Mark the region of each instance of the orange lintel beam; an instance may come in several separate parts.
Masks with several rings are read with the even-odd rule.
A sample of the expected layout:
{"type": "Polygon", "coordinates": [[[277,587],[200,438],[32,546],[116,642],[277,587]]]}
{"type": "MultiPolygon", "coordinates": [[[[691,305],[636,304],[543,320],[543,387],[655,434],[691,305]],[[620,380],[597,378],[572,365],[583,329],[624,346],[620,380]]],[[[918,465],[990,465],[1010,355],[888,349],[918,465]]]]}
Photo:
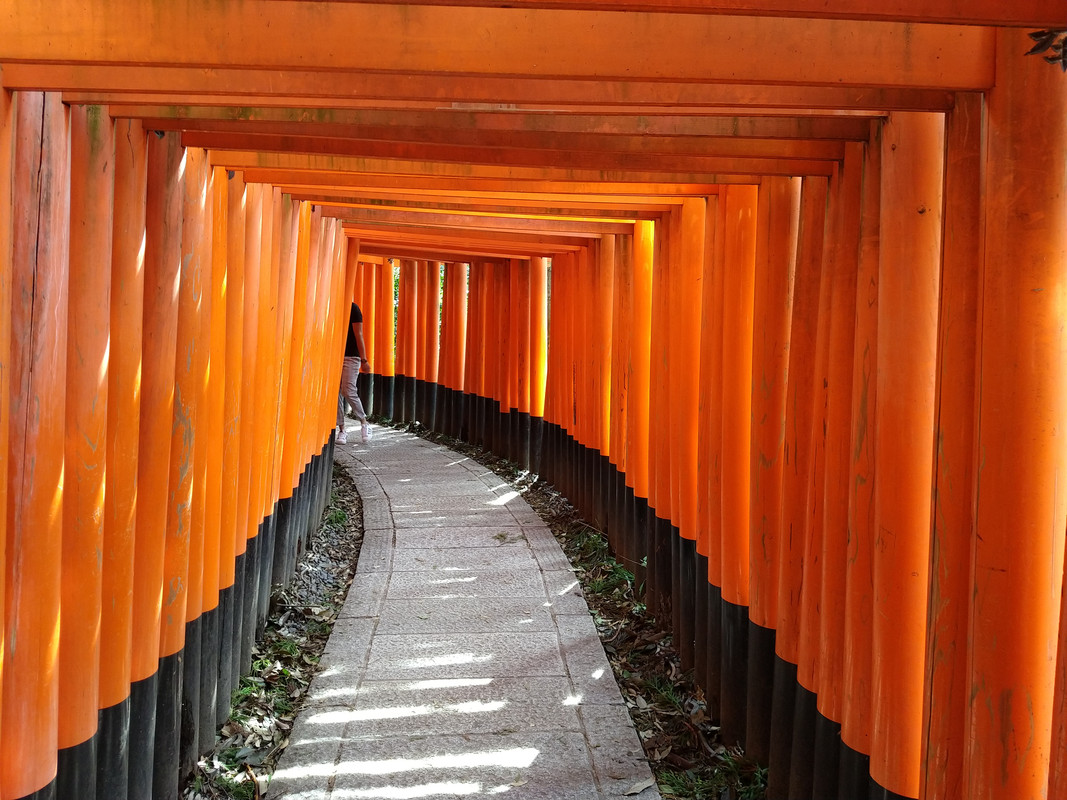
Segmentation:
{"type": "MultiPolygon", "coordinates": [[[[345,138],[382,138],[387,135],[399,140],[410,131],[421,141],[435,133],[441,137],[435,141],[468,143],[472,140],[447,136],[448,132],[482,135],[490,145],[524,140],[489,138],[490,133],[527,136],[535,134],[594,134],[604,136],[677,137],[707,137],[866,141],[870,135],[869,120],[884,117],[884,113],[842,113],[754,115],[729,108],[704,115],[678,115],[667,105],[657,114],[557,114],[508,108],[499,110],[441,109],[422,111],[239,107],[171,105],[119,106],[112,109],[113,116],[143,119],[145,128],[227,131],[334,136],[345,138]]],[[[553,140],[545,136],[537,146],[554,147],[553,140]]],[[[612,144],[599,138],[595,143],[597,147],[612,144]]]]}
{"type": "MultiPolygon", "coordinates": [[[[386,242],[368,244],[368,253],[386,258],[410,258],[420,260],[432,260],[458,262],[467,262],[480,259],[510,259],[515,258],[524,259],[536,257],[533,250],[516,250],[469,247],[420,247],[396,245],[386,242]]],[[[540,255],[555,255],[554,251],[542,250],[540,255]]],[[[361,241],[361,257],[363,252],[363,245],[361,241]]]]}
{"type": "Polygon", "coordinates": [[[804,158],[687,155],[683,156],[619,152],[526,149],[521,147],[491,147],[366,140],[325,137],[189,131],[181,134],[183,146],[216,150],[253,148],[260,151],[305,153],[375,159],[403,159],[409,161],[454,162],[461,165],[478,164],[491,167],[548,168],[563,170],[617,171],[624,174],[686,174],[755,173],[773,175],[829,175],[833,169],[830,161],[804,158]]]}
{"type": "Polygon", "coordinates": [[[496,192],[456,189],[446,185],[433,189],[411,187],[394,189],[369,186],[337,186],[328,181],[314,181],[309,175],[291,176],[276,172],[268,181],[290,195],[313,194],[326,200],[343,198],[347,200],[381,206],[405,204],[412,207],[445,208],[450,204],[459,207],[498,207],[513,206],[568,209],[561,216],[580,210],[582,216],[632,216],[643,211],[666,211],[681,203],[681,198],[634,194],[622,196],[586,193],[578,196],[566,193],[546,192],[496,192]]]}
{"type": "MultiPolygon", "coordinates": [[[[142,124],[151,130],[176,130],[206,136],[222,135],[224,142],[232,142],[235,135],[287,138],[315,137],[315,153],[330,146],[330,152],[407,157],[415,144],[421,158],[426,147],[441,148],[443,160],[456,160],[450,153],[458,152],[461,160],[482,160],[465,155],[473,148],[476,155],[493,152],[498,157],[521,150],[535,150],[549,155],[539,155],[532,163],[592,162],[611,154],[610,163],[619,163],[619,153],[638,166],[666,156],[690,160],[710,157],[835,160],[844,158],[844,137],[854,132],[856,141],[867,141],[870,136],[869,118],[850,118],[820,120],[831,124],[822,127],[805,124],[776,126],[794,135],[805,129],[822,128],[839,134],[838,139],[766,137],[745,134],[709,135],[578,133],[556,131],[484,130],[438,126],[392,128],[387,126],[362,127],[308,122],[274,122],[223,120],[148,118],[142,124]]],[[[817,120],[809,117],[768,119],[770,122],[812,123],[817,120]]],[[[521,122],[532,117],[515,113],[514,121],[521,122]]],[[[613,121],[632,121],[630,117],[614,116],[613,121]]],[[[773,126],[745,126],[760,130],[773,126]]],[[[691,117],[695,122],[712,118],[691,117]]]]}
{"type": "Polygon", "coordinates": [[[403,210],[354,208],[346,205],[321,203],[326,214],[340,217],[346,222],[416,225],[425,228],[443,227],[510,232],[558,233],[580,237],[604,234],[632,234],[632,223],[582,220],[553,220],[540,218],[500,217],[458,213],[433,213],[403,210]]]}
{"type": "Polygon", "coordinates": [[[459,229],[432,229],[409,226],[383,225],[371,225],[343,222],[343,228],[348,235],[359,238],[361,242],[386,240],[418,243],[443,244],[472,242],[524,247],[552,247],[564,250],[576,250],[589,245],[589,239],[580,237],[548,234],[513,233],[459,229]]]}
{"type": "Polygon", "coordinates": [[[539,175],[524,171],[525,177],[514,175],[490,175],[376,174],[359,171],[365,160],[329,159],[303,154],[290,154],[221,151],[208,153],[212,165],[243,171],[246,182],[267,183],[274,185],[297,183],[306,185],[314,183],[332,189],[350,186],[392,189],[407,191],[425,191],[433,196],[460,196],[469,192],[485,192],[500,196],[504,193],[513,193],[516,198],[528,193],[564,196],[569,194],[621,199],[635,195],[643,197],[659,196],[663,202],[680,202],[680,197],[716,194],[721,184],[760,183],[760,175],[721,175],[713,182],[668,182],[661,180],[609,180],[605,177],[580,179],[553,177],[542,170],[539,175]]]}
{"type": "Polygon", "coordinates": [[[408,210],[414,212],[446,214],[451,213],[511,217],[531,217],[562,219],[595,219],[599,221],[630,220],[641,218],[653,218],[671,207],[662,203],[606,207],[600,204],[566,201],[565,205],[557,201],[527,199],[505,203],[496,200],[481,198],[448,200],[426,199],[425,195],[417,197],[403,193],[394,193],[372,197],[358,190],[335,190],[328,188],[315,189],[286,184],[276,185],[282,193],[290,195],[294,200],[353,208],[408,210]]]}
{"type": "Polygon", "coordinates": [[[920,110],[947,111],[952,107],[952,92],[942,89],[848,86],[815,86],[632,80],[547,79],[516,76],[506,77],[429,74],[353,72],[331,73],[326,81],[320,71],[128,65],[15,63],[5,65],[5,87],[16,90],[45,90],[75,93],[64,100],[84,104],[156,104],[241,106],[292,107],[367,109],[414,109],[459,108],[474,111],[505,110],[522,105],[540,105],[546,110],[579,109],[592,105],[602,109],[659,111],[667,105],[673,114],[684,114],[692,107],[703,113],[716,107],[767,108],[920,110]]]}
{"type": "Polygon", "coordinates": [[[112,0],[87,7],[83,0],[57,0],[43,5],[3,0],[0,11],[4,35],[0,42],[0,61],[27,61],[295,69],[442,72],[476,75],[686,80],[797,84],[797,64],[804,64],[805,84],[983,89],[993,85],[994,31],[981,27],[907,23],[654,13],[630,14],[590,11],[298,2],[232,3],[196,0],[180,3],[144,3],[139,0],[112,0]],[[352,31],[373,31],[373,47],[352,47],[352,31]],[[294,31],[315,31],[311,46],[307,36],[293,36],[294,31]],[[648,47],[649,42],[670,43],[665,47],[648,47]]]}
{"type": "MultiPolygon", "coordinates": [[[[803,171],[808,162],[759,159],[739,160],[723,159],[723,172],[679,172],[673,171],[542,166],[495,165],[363,157],[295,152],[267,152],[257,149],[250,152],[244,151],[211,150],[211,165],[237,169],[249,167],[303,163],[310,168],[328,171],[363,173],[362,180],[369,174],[405,176],[398,185],[407,185],[410,177],[429,176],[440,178],[497,178],[512,183],[523,180],[585,183],[610,182],[634,184],[655,183],[716,184],[738,182],[729,180],[731,174],[744,175],[744,183],[753,183],[752,175],[779,174],[791,176],[803,174],[829,175],[831,162],[813,162],[811,171],[803,171]]],[[[239,137],[241,146],[254,148],[264,143],[249,137],[239,137]]],[[[184,139],[186,146],[202,146],[184,139]]]]}
{"type": "MultiPolygon", "coordinates": [[[[465,5],[514,8],[540,8],[714,14],[741,14],[757,16],[796,17],[983,25],[1007,27],[1055,27],[1067,24],[1067,6],[1040,0],[1006,3],[1002,0],[971,0],[961,3],[950,0],[895,0],[891,2],[857,2],[850,0],[721,0],[711,3],[700,0],[466,0],[465,5]]],[[[428,5],[449,5],[455,0],[423,0],[428,5]]],[[[405,0],[369,0],[381,3],[401,3],[405,0]]]]}

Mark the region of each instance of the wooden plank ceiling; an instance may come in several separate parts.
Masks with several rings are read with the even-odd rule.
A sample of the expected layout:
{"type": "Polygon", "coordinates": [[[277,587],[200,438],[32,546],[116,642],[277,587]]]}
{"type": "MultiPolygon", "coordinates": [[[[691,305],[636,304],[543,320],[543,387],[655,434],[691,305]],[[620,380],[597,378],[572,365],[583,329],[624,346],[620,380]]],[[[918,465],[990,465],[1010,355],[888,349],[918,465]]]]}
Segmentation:
{"type": "Polygon", "coordinates": [[[115,118],[137,118],[150,130],[180,131],[184,145],[208,148],[212,164],[243,171],[248,182],[267,182],[340,218],[367,255],[451,260],[548,255],[573,251],[604,233],[625,233],[634,219],[655,218],[687,196],[712,194],[724,183],[758,182],[763,175],[830,175],[849,141],[867,140],[872,122],[894,110],[945,111],[958,93],[988,90],[994,71],[994,25],[1029,30],[1067,26],[1067,4],[1037,0],[605,0],[430,0],[426,2],[311,2],[307,0],[177,0],[160,4],[136,0],[0,0],[0,82],[6,89],[60,91],[69,103],[107,104],[115,118]]]}

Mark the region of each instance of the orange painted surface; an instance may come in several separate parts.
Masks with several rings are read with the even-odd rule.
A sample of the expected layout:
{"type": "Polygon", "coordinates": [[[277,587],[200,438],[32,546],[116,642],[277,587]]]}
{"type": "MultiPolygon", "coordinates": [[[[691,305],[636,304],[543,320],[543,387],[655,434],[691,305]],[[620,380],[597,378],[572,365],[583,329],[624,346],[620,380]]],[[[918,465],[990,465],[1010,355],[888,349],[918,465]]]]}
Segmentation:
{"type": "MultiPolygon", "coordinates": [[[[207,582],[204,577],[207,542],[207,462],[210,445],[207,440],[208,412],[208,380],[212,342],[212,324],[213,209],[212,168],[197,164],[196,173],[199,194],[196,205],[200,213],[200,234],[193,243],[195,259],[200,265],[200,279],[196,305],[198,327],[193,354],[194,405],[193,414],[193,435],[194,441],[193,462],[188,591],[185,617],[187,622],[197,619],[204,610],[203,603],[207,582]]],[[[186,187],[190,186],[187,160],[186,187]]],[[[202,159],[204,153],[197,153],[197,158],[202,159]]]]}
{"type": "Polygon", "coordinates": [[[987,100],[984,282],[982,291],[978,437],[979,468],[971,623],[972,649],[968,690],[971,701],[964,789],[977,799],[1041,798],[1064,785],[1065,777],[1058,768],[1053,783],[1043,778],[1050,761],[1055,662],[1067,508],[1062,480],[1067,465],[1062,423],[1067,413],[1063,319],[1067,302],[1064,266],[1067,261],[1067,202],[1063,177],[1067,172],[1067,102],[1061,73],[1024,53],[1029,41],[1005,31],[997,34],[997,81],[987,100]],[[1031,115],[1037,101],[1050,123],[1035,125],[1031,115]]]}
{"type": "Polygon", "coordinates": [[[453,364],[454,368],[453,388],[459,391],[466,391],[464,380],[466,373],[466,344],[468,340],[468,281],[470,270],[470,265],[465,263],[455,264],[455,273],[456,285],[453,310],[453,315],[450,319],[452,325],[454,346],[455,350],[453,364]]]}
{"type": "Polygon", "coordinates": [[[393,320],[394,308],[393,289],[395,268],[390,261],[382,266],[381,276],[377,283],[378,290],[377,314],[376,351],[374,369],[377,374],[385,376],[393,376],[395,369],[395,354],[394,343],[395,328],[393,320]]]}
{"type": "Polygon", "coordinates": [[[828,187],[824,178],[805,178],[802,183],[797,258],[795,274],[787,388],[781,530],[779,538],[779,573],[776,646],[776,653],[786,661],[797,663],[799,650],[801,597],[807,530],[808,498],[812,473],[811,451],[813,431],[812,414],[818,321],[825,210],[828,187]]]}
{"type": "Polygon", "coordinates": [[[596,384],[598,391],[593,400],[596,405],[599,427],[598,437],[600,454],[610,458],[614,450],[611,438],[611,393],[613,306],[614,274],[617,258],[616,235],[606,234],[601,239],[599,244],[595,312],[596,327],[595,338],[592,343],[594,348],[594,367],[598,373],[596,384]]]}
{"type": "Polygon", "coordinates": [[[70,251],[68,317],[67,321],[65,459],[63,482],[63,513],[61,609],[58,674],[59,694],[59,747],[69,747],[88,740],[96,731],[99,690],[101,601],[102,597],[101,570],[103,539],[108,391],[108,365],[115,150],[114,124],[101,106],[72,106],[70,113],[70,251]]]}
{"type": "Polygon", "coordinates": [[[629,442],[627,436],[629,413],[627,393],[629,386],[628,370],[631,353],[633,331],[631,321],[633,317],[633,235],[621,235],[616,237],[615,262],[612,287],[612,326],[610,346],[611,352],[609,431],[611,446],[610,460],[624,476],[627,470],[629,442]]]}
{"type": "Polygon", "coordinates": [[[936,406],[936,428],[930,590],[925,658],[926,664],[920,795],[939,800],[961,796],[967,735],[968,619],[974,523],[973,500],[975,473],[976,364],[978,337],[978,304],[981,274],[974,266],[982,260],[980,250],[983,98],[979,95],[961,93],[946,123],[945,227],[942,263],[936,406]]]}
{"type": "Polygon", "coordinates": [[[258,523],[254,501],[254,454],[257,431],[256,409],[257,395],[260,391],[257,364],[257,351],[259,343],[259,331],[262,231],[264,197],[262,185],[248,184],[245,191],[244,295],[243,313],[242,384],[241,392],[239,478],[237,502],[238,512],[238,534],[237,555],[244,553],[248,542],[257,529],[258,523]]]}
{"type": "Polygon", "coordinates": [[[516,267],[519,299],[516,312],[515,348],[517,361],[515,389],[516,393],[516,406],[521,413],[529,414],[531,410],[531,317],[532,309],[531,278],[531,260],[521,260],[516,267]]]}
{"type": "Polygon", "coordinates": [[[380,279],[381,265],[368,263],[363,263],[362,275],[363,279],[362,286],[356,286],[359,297],[355,300],[360,306],[364,319],[364,326],[363,330],[366,352],[373,370],[376,366],[377,318],[378,311],[376,289],[376,281],[380,279]]]}
{"type": "Polygon", "coordinates": [[[508,328],[508,352],[507,411],[519,409],[519,332],[522,315],[522,306],[525,300],[521,288],[521,267],[522,261],[518,259],[511,259],[508,268],[510,312],[504,321],[508,328]]]}
{"type": "MultiPolygon", "coordinates": [[[[12,215],[14,148],[14,95],[4,88],[2,68],[0,70],[0,297],[10,297],[13,277],[12,252],[12,215]]],[[[9,446],[11,379],[11,304],[3,301],[0,305],[0,399],[0,450],[0,541],[3,545],[0,558],[0,604],[6,595],[6,547],[8,531],[8,481],[10,462],[9,446]]],[[[4,643],[0,640],[0,701],[2,701],[4,643]]],[[[2,702],[0,702],[0,719],[2,719],[2,702]]]]}
{"type": "Polygon", "coordinates": [[[10,389],[8,489],[5,596],[6,643],[2,716],[0,724],[0,795],[20,798],[46,786],[56,774],[61,547],[63,522],[65,393],[68,298],[68,245],[69,205],[67,160],[68,115],[57,94],[21,93],[15,105],[13,134],[15,149],[13,168],[10,389]]]}
{"type": "Polygon", "coordinates": [[[924,663],[928,583],[937,331],[944,140],[944,119],[935,114],[894,114],[883,130],[881,198],[877,375],[875,521],[877,533],[873,553],[874,616],[873,623],[871,775],[884,787],[906,796],[916,796],[919,791],[923,674],[915,665],[924,663]]]}
{"type": "Polygon", "coordinates": [[[751,425],[752,417],[751,392],[756,234],[758,190],[757,186],[732,186],[725,189],[726,216],[725,247],[725,271],[723,277],[722,440],[722,599],[736,605],[747,606],[749,599],[749,525],[751,425]]]}
{"type": "Polygon", "coordinates": [[[410,259],[402,259],[400,265],[399,303],[397,325],[397,374],[409,377],[415,377],[416,373],[418,344],[417,339],[417,311],[416,306],[418,297],[417,282],[417,261],[410,259]]]}
{"type": "MultiPolygon", "coordinates": [[[[651,301],[650,388],[650,407],[660,416],[669,406],[669,381],[670,301],[668,275],[669,263],[667,247],[671,237],[663,228],[668,226],[658,226],[654,242],[651,301]]],[[[648,476],[649,482],[649,505],[659,519],[671,520],[670,449],[670,425],[666,432],[659,428],[652,430],[650,417],[650,426],[646,433],[648,438],[649,456],[648,476]]]]}
{"type": "Polygon", "coordinates": [[[836,187],[837,195],[831,205],[834,213],[831,223],[832,271],[830,275],[830,318],[827,377],[827,429],[825,451],[825,473],[823,489],[822,578],[818,617],[819,639],[819,661],[818,710],[827,718],[837,722],[842,720],[844,701],[844,641],[845,593],[848,541],[848,526],[853,357],[856,325],[856,279],[858,267],[862,189],[863,145],[849,143],[836,187]]]}
{"type": "Polygon", "coordinates": [[[138,431],[141,401],[141,353],[144,292],[144,255],[147,144],[144,132],[137,123],[122,121],[116,123],[115,138],[114,204],[109,318],[108,389],[105,489],[101,584],[100,671],[100,708],[108,708],[123,701],[129,695],[132,642],[131,637],[135,523],[137,500],[138,431]]]}
{"type": "Polygon", "coordinates": [[[785,430],[786,391],[800,199],[800,179],[768,178],[760,186],[757,211],[754,299],[754,318],[758,323],[753,330],[751,488],[751,538],[749,570],[749,615],[753,622],[765,628],[774,628],[777,620],[779,538],[781,530],[781,512],[785,430]]]}
{"type": "Polygon", "coordinates": [[[708,558],[708,581],[717,588],[722,586],[722,527],[722,461],[721,456],[722,422],[723,304],[727,210],[725,194],[720,193],[713,202],[709,199],[709,212],[705,235],[704,281],[702,302],[700,371],[701,377],[700,403],[701,409],[698,432],[698,452],[699,488],[698,517],[706,522],[699,531],[697,551],[708,558]]]}
{"type": "Polygon", "coordinates": [[[224,543],[220,560],[220,586],[225,589],[235,584],[235,564],[232,559],[246,551],[247,488],[243,496],[240,491],[241,459],[245,450],[243,416],[245,407],[243,399],[244,381],[245,288],[246,202],[248,194],[242,178],[236,174],[226,179],[227,223],[226,254],[226,353],[223,444],[221,522],[220,527],[224,537],[233,541],[224,543]]]}
{"type": "Polygon", "coordinates": [[[181,242],[177,294],[176,350],[168,493],[159,639],[160,658],[175,654],[184,646],[186,614],[192,594],[194,607],[199,605],[199,594],[191,590],[193,585],[199,586],[200,576],[194,575],[202,565],[202,525],[194,532],[192,508],[197,430],[196,415],[202,399],[202,374],[199,370],[200,359],[197,345],[201,330],[200,302],[203,289],[203,267],[199,243],[204,232],[206,163],[201,150],[187,149],[184,153],[184,178],[178,181],[183,192],[181,242]]]}
{"type": "Polygon", "coordinates": [[[308,444],[302,434],[303,413],[309,385],[303,379],[308,356],[307,350],[308,334],[309,257],[311,212],[310,204],[300,203],[295,214],[295,235],[291,241],[295,270],[293,288],[290,353],[288,362],[287,399],[285,414],[286,446],[283,451],[280,469],[279,499],[291,498],[298,483],[304,465],[310,456],[308,444]]]}
{"type": "Polygon", "coordinates": [[[221,528],[224,477],[223,473],[224,413],[226,382],[227,249],[228,245],[228,182],[226,172],[219,167],[211,171],[209,184],[212,232],[211,238],[210,307],[210,349],[205,377],[206,417],[204,435],[207,450],[204,474],[206,483],[204,516],[205,524],[202,612],[209,612],[218,607],[220,591],[230,584],[222,585],[223,559],[233,560],[233,544],[232,529],[221,528]]]}
{"type": "Polygon", "coordinates": [[[678,220],[677,247],[672,243],[671,253],[670,320],[671,442],[672,519],[683,539],[696,540],[698,531],[697,520],[697,442],[700,372],[701,320],[701,302],[705,260],[705,231],[707,204],[705,198],[687,198],[683,203],[678,220]]]}
{"type": "Polygon", "coordinates": [[[177,338],[178,298],[175,290],[181,256],[182,188],[178,178],[182,154],[176,135],[162,138],[150,135],[148,139],[145,253],[144,268],[143,337],[141,359],[141,413],[138,450],[143,456],[138,459],[132,642],[134,650],[131,679],[137,682],[156,673],[160,651],[160,628],[170,472],[177,338]]]}
{"type": "Polygon", "coordinates": [[[876,380],[878,313],[878,264],[880,169],[881,147],[876,137],[866,148],[862,191],[860,245],[857,275],[856,326],[854,337],[850,454],[848,527],[849,537],[846,557],[844,659],[843,690],[845,701],[842,719],[842,741],[858,753],[869,754],[870,747],[873,587],[871,577],[871,562],[876,531],[874,517],[874,492],[875,472],[873,427],[877,392],[876,380]]]}
{"type": "Polygon", "coordinates": [[[821,249],[818,309],[814,347],[814,365],[811,388],[811,414],[805,510],[803,523],[802,574],[800,588],[799,633],[797,656],[798,684],[812,692],[818,693],[820,675],[819,644],[823,571],[823,543],[825,508],[824,498],[826,442],[830,421],[828,417],[830,328],[834,235],[833,227],[838,201],[839,174],[836,168],[828,187],[821,249]]]}
{"type": "Polygon", "coordinates": [[[295,414],[290,413],[290,402],[302,403],[299,399],[291,398],[290,391],[299,388],[299,371],[294,375],[291,369],[294,363],[300,368],[299,345],[294,340],[297,334],[295,323],[297,300],[297,281],[306,282],[306,268],[302,277],[298,275],[299,216],[297,206],[289,196],[281,195],[283,219],[280,241],[280,261],[276,326],[276,395],[274,424],[276,432],[270,489],[272,505],[290,496],[294,485],[293,464],[301,454],[295,414]]]}
{"type": "Polygon", "coordinates": [[[628,417],[628,483],[639,498],[649,498],[649,439],[651,338],[654,240],[655,226],[651,221],[637,221],[634,226],[633,257],[633,312],[631,353],[628,368],[629,388],[628,397],[630,413],[628,417]]]}
{"type": "Polygon", "coordinates": [[[535,417],[545,417],[548,346],[548,321],[549,259],[542,257],[533,257],[530,262],[531,278],[530,286],[531,298],[530,323],[530,414],[535,417]]]}

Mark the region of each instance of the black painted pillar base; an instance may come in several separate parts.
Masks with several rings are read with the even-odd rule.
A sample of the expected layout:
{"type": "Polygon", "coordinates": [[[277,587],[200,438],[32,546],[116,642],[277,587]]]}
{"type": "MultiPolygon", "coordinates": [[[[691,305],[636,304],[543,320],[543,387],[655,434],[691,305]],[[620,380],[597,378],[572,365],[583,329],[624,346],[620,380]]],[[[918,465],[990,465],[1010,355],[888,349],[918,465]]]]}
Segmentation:
{"type": "Polygon", "coordinates": [[[244,635],[244,626],[245,610],[244,606],[246,578],[247,569],[245,563],[248,559],[247,548],[244,553],[237,555],[235,559],[235,583],[232,589],[232,637],[229,644],[231,655],[231,660],[229,665],[230,675],[228,683],[231,694],[239,685],[243,663],[242,658],[244,635]]]}
{"type": "Polygon", "coordinates": [[[18,800],[67,800],[58,794],[57,789],[57,782],[55,778],[47,786],[21,798],[18,800]]]}
{"type": "Polygon", "coordinates": [[[721,724],[723,699],[722,694],[723,627],[722,623],[723,607],[721,588],[709,582],[707,594],[707,658],[705,694],[712,719],[721,724]]]}
{"type": "Polygon", "coordinates": [[[220,605],[201,614],[201,650],[200,695],[197,757],[207,751],[214,745],[216,725],[216,711],[218,700],[218,662],[220,646],[221,613],[220,605]]]}
{"type": "Polygon", "coordinates": [[[790,800],[789,790],[797,684],[797,666],[776,656],[774,665],[770,749],[768,768],[767,800],[790,800]]]}
{"type": "Polygon", "coordinates": [[[293,497],[280,498],[275,507],[275,515],[276,529],[272,557],[271,582],[273,586],[285,587],[289,580],[289,566],[291,555],[295,548],[292,538],[291,512],[293,504],[293,497]]]}
{"type": "Polygon", "coordinates": [[[750,620],[748,635],[747,681],[747,713],[745,747],[746,755],[758,763],[765,765],[770,761],[770,743],[773,696],[775,652],[775,631],[756,624],[750,620]]]}
{"type": "Polygon", "coordinates": [[[153,800],[153,772],[157,714],[157,699],[159,691],[159,676],[158,671],[147,678],[132,682],[130,700],[130,721],[128,743],[128,800],[153,800]]]}
{"type": "Polygon", "coordinates": [[[102,800],[128,800],[128,786],[131,702],[128,698],[123,701],[100,711],[98,717],[96,787],[96,796],[102,800]]]}
{"type": "Polygon", "coordinates": [[[680,607],[679,625],[675,637],[675,644],[684,669],[691,669],[694,665],[696,632],[695,634],[697,580],[706,584],[706,576],[697,576],[697,561],[696,540],[683,539],[678,535],[680,560],[679,569],[679,580],[674,589],[675,606],[680,607]]]}
{"type": "Polygon", "coordinates": [[[177,800],[179,792],[179,778],[181,727],[182,682],[184,667],[184,653],[179,651],[160,659],[158,672],[159,678],[156,713],[156,724],[152,779],[152,800],[177,800]]]}
{"type": "Polygon", "coordinates": [[[791,797],[812,797],[814,785],[815,728],[817,713],[817,699],[815,694],[798,683],[796,687],[792,746],[791,750],[789,792],[791,797]]]}
{"type": "Polygon", "coordinates": [[[224,723],[229,716],[231,694],[234,688],[232,668],[233,659],[234,625],[234,585],[220,591],[219,606],[219,637],[216,668],[217,672],[217,683],[215,724],[216,728],[224,723]]]}
{"type": "Polygon", "coordinates": [[[380,409],[379,414],[384,418],[388,420],[396,419],[394,414],[396,383],[395,376],[381,376],[380,403],[380,409]]]}
{"type": "Polygon", "coordinates": [[[813,779],[813,797],[824,797],[828,800],[835,800],[838,796],[841,747],[841,725],[829,719],[817,711],[815,727],[815,741],[813,779]]]}
{"type": "Polygon", "coordinates": [[[635,581],[639,589],[639,593],[643,595],[646,605],[651,609],[648,565],[650,560],[649,555],[649,519],[652,515],[646,498],[635,495],[632,507],[632,529],[635,581]]]}
{"type": "Polygon", "coordinates": [[[532,470],[531,444],[532,422],[530,414],[526,412],[519,412],[517,416],[518,424],[517,455],[516,462],[524,469],[528,471],[532,470]]]}
{"type": "Polygon", "coordinates": [[[870,759],[868,755],[858,752],[842,742],[839,769],[839,784],[838,797],[843,798],[863,798],[869,794],[870,781],[870,759]]]}
{"type": "Polygon", "coordinates": [[[544,452],[545,423],[542,417],[530,416],[529,441],[529,467],[533,473],[540,475],[542,468],[542,463],[544,452]]]}
{"type": "Polygon", "coordinates": [[[746,740],[747,698],[748,608],[723,600],[721,604],[722,608],[722,701],[721,736],[726,744],[742,743],[746,740]]]}
{"type": "Polygon", "coordinates": [[[78,798],[78,800],[96,800],[98,756],[98,732],[86,741],[74,746],[60,749],[57,754],[57,773],[54,783],[57,796],[63,798],[78,798]]]}
{"type": "Polygon", "coordinates": [[[407,395],[408,389],[407,375],[396,374],[394,382],[395,387],[394,392],[393,418],[397,422],[403,424],[410,422],[408,399],[407,395]]]}
{"type": "MultiPolygon", "coordinates": [[[[692,666],[695,682],[702,688],[707,699],[708,676],[709,626],[708,616],[711,587],[708,581],[708,561],[706,556],[696,553],[693,620],[694,618],[694,636],[692,666]]],[[[709,710],[708,717],[713,716],[709,710]]]]}
{"type": "Polygon", "coordinates": [[[179,761],[177,768],[178,779],[183,782],[186,777],[193,772],[200,750],[199,741],[202,635],[202,618],[198,618],[186,623],[184,648],[182,662],[181,694],[180,715],[179,761]]]}
{"type": "Polygon", "coordinates": [[[255,624],[256,602],[258,591],[258,555],[260,536],[247,540],[243,566],[244,572],[242,590],[241,625],[241,642],[238,675],[243,674],[245,667],[251,663],[252,646],[255,639],[255,624]]]}

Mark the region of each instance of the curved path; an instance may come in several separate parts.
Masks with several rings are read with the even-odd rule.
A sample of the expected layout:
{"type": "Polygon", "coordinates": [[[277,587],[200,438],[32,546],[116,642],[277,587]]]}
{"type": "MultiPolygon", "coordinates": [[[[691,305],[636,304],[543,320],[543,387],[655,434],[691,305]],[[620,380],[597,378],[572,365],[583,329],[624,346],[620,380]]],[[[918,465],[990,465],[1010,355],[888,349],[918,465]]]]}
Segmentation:
{"type": "Polygon", "coordinates": [[[652,777],[574,574],[555,539],[526,502],[489,469],[449,449],[393,429],[376,427],[372,443],[337,446],[335,462],[352,476],[363,502],[365,537],[355,578],[323,657],[324,670],[315,678],[267,797],[309,800],[494,797],[516,800],[593,800],[628,796],[648,800],[659,797],[652,777]]]}

